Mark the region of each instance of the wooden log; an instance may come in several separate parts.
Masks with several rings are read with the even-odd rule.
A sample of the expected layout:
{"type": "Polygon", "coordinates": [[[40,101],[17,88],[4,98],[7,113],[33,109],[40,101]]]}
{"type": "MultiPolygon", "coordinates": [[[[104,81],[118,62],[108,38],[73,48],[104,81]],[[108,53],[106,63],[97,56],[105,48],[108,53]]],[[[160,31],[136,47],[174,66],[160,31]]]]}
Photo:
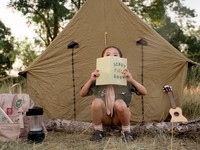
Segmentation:
{"type": "Polygon", "coordinates": [[[50,120],[51,119],[47,120],[44,120],[44,124],[47,130],[48,131],[52,131],[50,130],[57,131],[61,131],[69,133],[92,133],[94,131],[93,126],[93,124],[88,122],[84,122],[71,120],[59,119],[54,119],[50,120]]]}
{"type": "Polygon", "coordinates": [[[173,134],[176,136],[184,134],[197,133],[197,132],[200,133],[200,119],[198,120],[193,120],[186,122],[183,123],[179,122],[173,123],[169,122],[151,123],[147,123],[143,125],[137,125],[131,126],[131,129],[132,133],[136,134],[147,133],[156,134],[160,133],[173,134]]]}
{"type": "MultiPolygon", "coordinates": [[[[156,123],[147,123],[143,124],[131,125],[131,132],[138,135],[146,133],[153,134],[164,133],[168,134],[172,134],[172,132],[175,136],[193,134],[193,133],[198,134],[200,134],[200,119],[196,120],[192,120],[187,122],[181,123],[162,122],[156,123]]],[[[66,132],[69,133],[89,133],[89,134],[93,133],[94,129],[92,128],[94,127],[92,123],[86,122],[77,121],[69,120],[55,119],[51,119],[53,120],[45,120],[44,123],[47,130],[60,131],[66,132]]],[[[104,127],[105,131],[110,132],[120,132],[120,128],[106,127],[104,127]]]]}

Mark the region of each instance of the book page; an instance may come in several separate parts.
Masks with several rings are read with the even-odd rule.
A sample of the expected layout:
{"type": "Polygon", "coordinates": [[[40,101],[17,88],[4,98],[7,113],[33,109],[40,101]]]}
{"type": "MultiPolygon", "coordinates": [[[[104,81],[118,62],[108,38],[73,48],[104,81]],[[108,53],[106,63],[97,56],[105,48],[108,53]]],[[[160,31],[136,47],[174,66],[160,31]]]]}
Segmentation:
{"type": "Polygon", "coordinates": [[[97,58],[96,65],[96,69],[99,70],[100,75],[97,79],[96,81],[96,85],[122,85],[126,86],[127,85],[127,81],[125,77],[122,73],[125,70],[123,69],[127,69],[127,60],[126,58],[122,58],[113,56],[105,56],[107,57],[97,58]]]}

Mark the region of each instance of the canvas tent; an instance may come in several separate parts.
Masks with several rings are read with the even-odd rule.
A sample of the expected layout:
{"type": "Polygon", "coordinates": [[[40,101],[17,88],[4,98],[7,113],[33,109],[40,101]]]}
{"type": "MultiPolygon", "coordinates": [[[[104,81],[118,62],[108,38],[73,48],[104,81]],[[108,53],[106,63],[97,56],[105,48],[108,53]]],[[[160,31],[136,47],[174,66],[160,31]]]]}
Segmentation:
{"type": "Polygon", "coordinates": [[[20,74],[27,77],[27,91],[36,104],[44,108],[45,116],[50,119],[55,118],[84,121],[91,121],[90,105],[94,97],[92,96],[83,98],[78,95],[81,87],[88,79],[91,73],[95,68],[96,58],[100,57],[102,50],[107,46],[115,46],[121,49],[124,57],[128,59],[128,68],[136,80],[143,83],[148,90],[148,94],[144,97],[133,95],[133,99],[130,108],[132,114],[131,121],[136,122],[147,121],[151,122],[164,120],[168,115],[170,104],[168,100],[167,94],[163,92],[162,88],[166,83],[173,87],[174,98],[178,106],[181,102],[183,89],[189,63],[194,64],[194,62],[185,57],[157,33],[146,24],[138,17],[125,5],[119,0],[87,0],[80,10],[57,37],[40,56],[36,58],[32,64],[20,74]],[[141,39],[145,41],[147,45],[139,43],[141,39]]]}

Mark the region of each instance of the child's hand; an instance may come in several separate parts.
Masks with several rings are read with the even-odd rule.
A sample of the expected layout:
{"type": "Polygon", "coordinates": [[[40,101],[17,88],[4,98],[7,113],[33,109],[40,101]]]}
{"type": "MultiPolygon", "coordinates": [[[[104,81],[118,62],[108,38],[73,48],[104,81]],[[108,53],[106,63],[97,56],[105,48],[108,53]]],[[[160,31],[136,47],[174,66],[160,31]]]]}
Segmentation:
{"type": "Polygon", "coordinates": [[[132,76],[132,74],[127,70],[129,69],[125,69],[122,73],[124,74],[128,82],[129,82],[133,85],[134,85],[136,89],[137,89],[140,94],[145,95],[147,94],[147,91],[145,87],[134,79],[132,76]]]}
{"type": "Polygon", "coordinates": [[[131,82],[133,79],[132,74],[128,71],[130,70],[126,69],[123,71],[123,73],[125,76],[127,80],[127,81],[131,82]]]}
{"type": "Polygon", "coordinates": [[[93,81],[95,81],[97,77],[101,76],[100,75],[99,70],[95,70],[95,71],[91,73],[91,75],[90,79],[93,81]]]}

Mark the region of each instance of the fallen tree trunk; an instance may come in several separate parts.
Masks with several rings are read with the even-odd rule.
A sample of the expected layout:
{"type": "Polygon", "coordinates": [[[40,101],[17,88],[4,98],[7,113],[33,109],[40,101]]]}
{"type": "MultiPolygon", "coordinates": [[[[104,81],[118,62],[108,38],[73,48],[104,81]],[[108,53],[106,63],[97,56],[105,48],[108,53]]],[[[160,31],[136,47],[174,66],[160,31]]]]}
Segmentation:
{"type": "Polygon", "coordinates": [[[61,131],[69,133],[80,133],[84,132],[88,133],[92,133],[94,129],[93,128],[93,124],[88,122],[75,121],[71,120],[54,119],[50,120],[45,120],[44,123],[45,126],[48,131],[52,131],[50,130],[57,131],[61,131]]]}
{"type": "MultiPolygon", "coordinates": [[[[186,135],[194,133],[196,134],[200,134],[200,119],[198,120],[194,120],[183,123],[159,122],[161,123],[147,123],[143,124],[131,125],[131,132],[134,134],[138,135],[146,133],[153,134],[164,133],[168,134],[172,134],[176,136],[181,135],[186,135]]],[[[60,131],[66,132],[69,133],[89,133],[89,134],[93,133],[94,129],[93,128],[93,124],[88,122],[83,122],[79,121],[67,120],[55,119],[53,120],[45,120],[44,123],[47,130],[60,131]]],[[[115,132],[118,130],[120,133],[120,128],[105,127],[105,131],[111,132],[115,132]]]]}
{"type": "Polygon", "coordinates": [[[171,134],[178,135],[194,133],[199,132],[200,134],[200,120],[193,120],[191,121],[185,122],[183,123],[179,122],[174,123],[168,122],[152,123],[148,123],[141,126],[142,125],[139,125],[131,126],[131,129],[132,133],[138,134],[145,133],[150,133],[154,134],[161,133],[171,134]]]}

